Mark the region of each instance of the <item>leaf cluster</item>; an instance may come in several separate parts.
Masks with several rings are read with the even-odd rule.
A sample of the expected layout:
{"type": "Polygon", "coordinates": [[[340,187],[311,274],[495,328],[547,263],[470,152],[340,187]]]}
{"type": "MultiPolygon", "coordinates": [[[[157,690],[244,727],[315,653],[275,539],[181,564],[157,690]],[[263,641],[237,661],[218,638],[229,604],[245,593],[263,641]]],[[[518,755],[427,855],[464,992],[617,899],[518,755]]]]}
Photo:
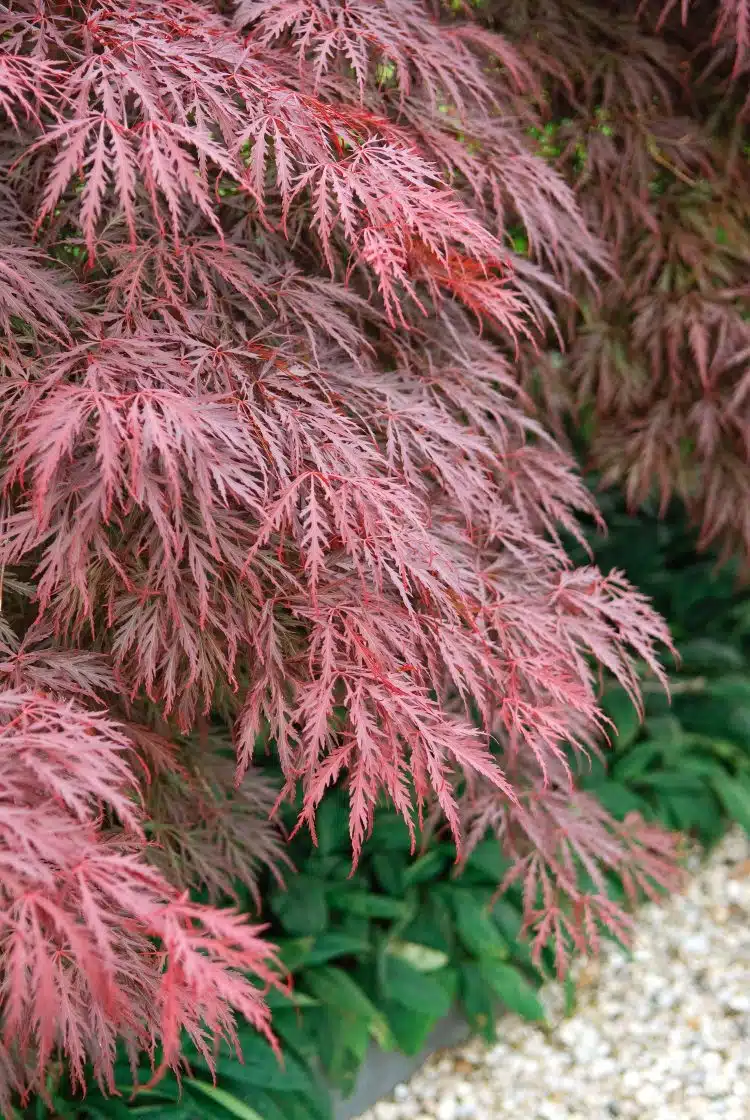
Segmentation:
{"type": "MultiPolygon", "coordinates": [[[[265,915],[292,987],[271,992],[269,1002],[282,1050],[282,1065],[266,1041],[241,1027],[242,1063],[229,1054],[218,1059],[215,1087],[203,1059],[188,1046],[189,1074],[129,1097],[132,1075],[126,1064],[116,1072],[122,1098],[105,1098],[92,1086],[84,1103],[61,1083],[54,1094],[55,1116],[88,1120],[148,1115],[163,1120],[196,1120],[200,1117],[291,1120],[330,1118],[330,1086],[350,1092],[371,1045],[418,1054],[436,1023],[453,1007],[466,1017],[474,1030],[493,1040],[498,1014],[508,1010],[539,1021],[545,1014],[537,993],[542,977],[555,971],[559,953],[553,937],[535,960],[526,922],[524,891],[517,881],[499,896],[497,888],[514,866],[491,832],[485,833],[459,868],[454,845],[431,828],[422,834],[415,854],[407,825],[390,807],[379,807],[355,874],[350,871],[347,801],[342,790],[332,790],[324,797],[316,821],[317,844],[301,832],[287,846],[297,871],[282,885],[267,872],[261,883],[265,915]]],[[[609,682],[602,705],[610,721],[611,750],[580,763],[579,787],[621,821],[633,813],[711,845],[732,821],[750,829],[750,616],[747,597],[731,566],[716,566],[715,557],[699,554],[684,512],[676,503],[662,518],[655,507],[630,516],[621,497],[609,494],[603,500],[609,535],[591,534],[590,542],[603,565],[616,556],[634,583],[648,591],[670,623],[679,652],[669,675],[669,692],[645,688],[643,720],[622,687],[609,682]]],[[[628,903],[627,867],[610,866],[604,870],[605,894],[614,902],[628,903]]],[[[27,1120],[48,1120],[41,1100],[27,1120]]],[[[283,810],[290,827],[297,817],[294,805],[283,810]]],[[[578,873],[585,890],[586,868],[579,862],[578,873]]],[[[278,763],[266,762],[269,783],[278,763]]]]}
{"type": "MultiPolygon", "coordinates": [[[[748,555],[750,532],[745,514],[749,475],[747,413],[749,330],[747,306],[750,254],[750,167],[747,143],[750,84],[747,4],[742,0],[720,3],[621,3],[607,9],[574,0],[480,7],[493,28],[507,34],[545,86],[546,119],[528,129],[537,153],[566,178],[590,226],[607,245],[610,270],[594,291],[587,281],[575,285],[577,310],[560,305],[565,337],[564,355],[551,338],[554,353],[528,355],[525,377],[551,416],[574,415],[577,427],[585,432],[590,463],[608,484],[622,485],[634,506],[657,494],[664,509],[674,495],[684,502],[701,533],[701,546],[718,543],[726,555],[748,555]]],[[[519,245],[534,256],[521,222],[515,227],[519,245]]]]}

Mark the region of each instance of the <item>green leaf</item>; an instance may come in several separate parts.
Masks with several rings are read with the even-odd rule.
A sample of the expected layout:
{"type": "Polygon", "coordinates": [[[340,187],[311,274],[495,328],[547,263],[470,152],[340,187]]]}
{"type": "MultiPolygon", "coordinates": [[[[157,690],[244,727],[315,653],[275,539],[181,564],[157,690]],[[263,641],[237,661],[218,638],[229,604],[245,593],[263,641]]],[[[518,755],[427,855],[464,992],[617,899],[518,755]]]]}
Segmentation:
{"type": "Polygon", "coordinates": [[[469,952],[479,957],[492,957],[500,960],[509,958],[508,946],[491,917],[486,907],[469,889],[451,888],[450,897],[459,938],[469,952]]]}
{"type": "Polygon", "coordinates": [[[712,695],[699,697],[689,694],[675,696],[675,709],[678,713],[684,727],[690,732],[701,736],[706,739],[732,739],[735,734],[732,719],[735,710],[731,703],[712,695]]]}
{"type": "Polygon", "coordinates": [[[326,884],[321,880],[301,873],[290,877],[287,889],[277,891],[271,896],[270,907],[286,931],[294,936],[314,935],[324,932],[328,923],[328,908],[326,900],[326,884]]]}
{"type": "Polygon", "coordinates": [[[437,848],[420,857],[409,865],[403,873],[403,882],[406,887],[428,882],[441,876],[449,863],[449,857],[437,848]]]}
{"type": "MultiPolygon", "coordinates": [[[[250,1028],[245,1027],[240,1032],[241,1061],[233,1054],[221,1054],[215,1061],[217,1078],[221,1084],[226,1084],[235,1090],[240,1085],[246,1093],[258,1088],[283,1092],[305,1091],[309,1084],[309,1072],[292,1054],[284,1053],[281,1059],[264,1039],[250,1028]]],[[[208,1069],[205,1059],[199,1052],[189,1053],[190,1066],[194,1069],[208,1069]]]]}
{"type": "Polygon", "coordinates": [[[653,762],[663,756],[664,745],[653,741],[649,740],[633,746],[619,757],[611,767],[611,775],[616,781],[626,783],[645,773],[653,762]]]}
{"type": "Polygon", "coordinates": [[[421,972],[397,957],[385,957],[381,982],[382,993],[385,998],[417,1012],[423,1013],[437,1019],[447,1015],[450,1010],[452,1002],[450,994],[434,975],[421,972]]]}
{"type": "Polygon", "coordinates": [[[464,871],[475,874],[478,878],[495,886],[502,880],[509,865],[508,860],[504,857],[498,841],[494,839],[489,839],[482,842],[475,847],[465,864],[464,871]]]}
{"type": "Polygon", "coordinates": [[[457,997],[458,983],[458,973],[454,967],[446,967],[431,974],[431,978],[441,985],[452,1005],[455,1001],[457,997]]]}
{"type": "Polygon", "coordinates": [[[321,1010],[317,1001],[311,1000],[312,1008],[301,1015],[295,1010],[278,1011],[273,1016],[273,1029],[286,1048],[292,1050],[306,1061],[311,1062],[317,1057],[318,1047],[318,1037],[310,1028],[314,1015],[321,1010]]]}
{"type": "Polygon", "coordinates": [[[583,788],[588,789],[597,785],[606,779],[608,771],[607,759],[592,753],[586,758],[581,757],[575,760],[579,775],[579,785],[583,788]]]}
{"type": "Polygon", "coordinates": [[[410,1009],[395,1001],[385,999],[382,1007],[398,1049],[403,1053],[409,1056],[415,1056],[423,1049],[431,1032],[436,1025],[439,1019],[429,1014],[410,1009]]]}
{"type": "Polygon", "coordinates": [[[743,667],[744,661],[742,653],[736,646],[709,638],[695,638],[680,645],[678,650],[683,671],[695,669],[724,670],[738,669],[743,667]]]}
{"type": "Polygon", "coordinates": [[[711,783],[729,817],[738,823],[750,833],[750,785],[747,781],[736,778],[732,778],[725,774],[717,774],[711,779],[711,783]]]}
{"type": "Polygon", "coordinates": [[[735,707],[730,713],[729,726],[730,731],[735,739],[737,739],[746,749],[750,744],[750,707],[735,707]]]}
{"type": "Polygon", "coordinates": [[[331,907],[340,910],[362,917],[372,918],[393,919],[404,917],[408,912],[408,905],[402,900],[376,894],[354,888],[337,888],[328,891],[328,900],[331,907]]]}
{"type": "Polygon", "coordinates": [[[708,682],[707,691],[711,697],[725,702],[732,707],[744,705],[750,707],[750,677],[744,674],[740,675],[730,674],[708,682]]]}
{"type": "MultiPolygon", "coordinates": [[[[158,1103],[147,1105],[137,1106],[126,1110],[122,1115],[123,1120],[127,1117],[131,1120],[135,1119],[140,1120],[194,1120],[195,1114],[194,1109],[189,1107],[188,1101],[184,1098],[179,1102],[158,1103]]],[[[121,1114],[108,1112],[100,1110],[90,1113],[90,1104],[86,1104],[86,1116],[92,1115],[98,1120],[111,1120],[112,1116],[119,1118],[121,1114]]]]}
{"type": "Polygon", "coordinates": [[[413,919],[400,933],[404,940],[414,942],[451,955],[454,950],[455,939],[453,913],[448,903],[439,891],[433,889],[423,899],[413,919]]]}
{"type": "Polygon", "coordinates": [[[372,931],[372,926],[370,920],[366,917],[350,913],[340,912],[337,929],[348,936],[370,940],[372,931]]]}
{"type": "Polygon", "coordinates": [[[327,855],[322,854],[319,850],[314,850],[303,860],[298,860],[304,868],[305,873],[315,878],[327,881],[344,883],[348,881],[351,875],[351,856],[347,857],[335,854],[327,855]]]}
{"type": "Polygon", "coordinates": [[[529,1020],[537,1021],[545,1019],[544,1010],[533,988],[517,969],[512,966],[493,960],[483,959],[478,962],[482,977],[494,992],[509,1009],[529,1020]]]}
{"type": "Polygon", "coordinates": [[[204,1109],[210,1109],[209,1113],[203,1113],[219,1119],[230,1117],[235,1117],[239,1120],[263,1120],[262,1116],[247,1104],[218,1086],[192,1079],[186,1079],[184,1083],[186,1089],[199,1100],[204,1109]]]}
{"type": "MultiPolygon", "coordinates": [[[[252,1106],[264,1120],[288,1120],[289,1114],[289,1104],[296,1098],[286,1095],[283,1099],[278,1099],[271,1093],[255,1090],[252,1097],[252,1106]]],[[[198,1120],[197,1116],[192,1120],[198,1120]]]]}
{"type": "Polygon", "coordinates": [[[316,1084],[314,1090],[303,1095],[288,1096],[279,1100],[284,1120],[334,1120],[333,1109],[329,1087],[316,1084]]]}
{"type": "Polygon", "coordinates": [[[271,989],[265,994],[264,998],[267,1005],[272,1011],[279,1009],[286,1009],[292,1007],[297,1007],[301,1008],[312,1005],[313,1001],[303,993],[295,990],[290,990],[284,988],[281,990],[275,989],[271,989]]]}
{"type": "Polygon", "coordinates": [[[607,691],[602,701],[602,707],[608,718],[612,720],[615,730],[607,728],[607,732],[611,740],[613,748],[619,750],[625,748],[635,741],[639,733],[641,725],[640,716],[627,692],[622,688],[615,687],[607,691]]]}
{"type": "Polygon", "coordinates": [[[644,727],[650,740],[658,741],[665,750],[678,745],[684,739],[685,733],[678,719],[673,714],[647,716],[644,727]]]}
{"type": "Polygon", "coordinates": [[[378,1011],[361,988],[347,972],[335,967],[319,967],[305,971],[304,982],[314,996],[322,1003],[346,1014],[367,1020],[378,1017],[378,1011]]]}
{"type": "Polygon", "coordinates": [[[521,930],[523,923],[522,915],[519,909],[505,897],[497,900],[493,907],[492,916],[508,945],[511,957],[528,966],[532,965],[532,955],[529,943],[526,939],[521,939],[521,930]]]}
{"type": "Polygon", "coordinates": [[[404,874],[407,864],[407,857],[401,853],[376,853],[372,860],[372,866],[378,883],[387,894],[392,896],[401,897],[404,892],[404,874]]]}
{"type": "Polygon", "coordinates": [[[572,974],[568,973],[563,983],[564,999],[564,1011],[563,1013],[566,1018],[573,1016],[577,1008],[578,999],[577,998],[577,986],[572,974]]]}
{"type": "Polygon", "coordinates": [[[314,937],[309,936],[304,938],[290,939],[275,938],[275,943],[278,949],[279,959],[290,972],[295,972],[305,963],[314,944],[314,937]]]}
{"type": "Polygon", "coordinates": [[[99,1092],[88,1089],[85,1100],[66,1103],[64,1112],[58,1107],[51,1113],[45,1111],[44,1115],[55,1119],[60,1116],[78,1117],[82,1115],[97,1120],[132,1120],[133,1116],[158,1118],[165,1120],[178,1120],[186,1115],[184,1103],[164,1098],[159,1102],[140,1105],[136,1103],[129,1105],[121,1098],[115,1096],[107,1097],[99,1092]]]}
{"type": "MultiPolygon", "coordinates": [[[[342,1015],[333,1007],[325,1008],[320,1020],[318,1048],[321,1060],[330,1080],[346,1093],[355,1085],[357,1075],[368,1052],[370,1041],[370,1024],[363,1019],[342,1015]]],[[[392,1037],[386,1018],[382,1017],[382,1036],[387,1048],[390,1044],[392,1037]]]]}
{"type": "Polygon", "coordinates": [[[342,1019],[363,1023],[376,1040],[388,1043],[388,1031],[384,1018],[363,990],[349,974],[335,967],[321,967],[304,972],[304,984],[318,1000],[342,1019]]]}
{"type": "Polygon", "coordinates": [[[333,1113],[330,1099],[324,1099],[321,1094],[317,1101],[308,1096],[303,1099],[289,1098],[284,1102],[284,1120],[333,1120],[333,1113]]]}
{"type": "Polygon", "coordinates": [[[317,937],[309,937],[285,941],[277,938],[276,943],[280,950],[279,957],[290,972],[297,972],[301,968],[325,964],[330,960],[345,956],[363,957],[372,951],[369,939],[338,931],[328,931],[317,937]]]}
{"type": "Polygon", "coordinates": [[[332,790],[327,793],[316,811],[315,826],[319,852],[324,856],[342,852],[349,852],[350,848],[349,823],[349,811],[346,799],[339,790],[332,790]]]}
{"type": "Polygon", "coordinates": [[[310,967],[327,963],[330,960],[345,956],[354,956],[360,958],[369,954],[373,950],[367,937],[361,937],[343,932],[329,931],[316,938],[306,960],[306,965],[310,967]]]}
{"type": "Polygon", "coordinates": [[[637,780],[639,786],[652,788],[659,791],[672,792],[679,791],[700,794],[703,787],[702,779],[696,775],[675,770],[665,770],[641,775],[637,780]]]}
{"type": "Polygon", "coordinates": [[[463,962],[460,967],[460,995],[466,1016],[471,1026],[483,1035],[488,1042],[493,1042],[495,1034],[495,1012],[492,991],[476,962],[463,962]]]}
{"type": "Polygon", "coordinates": [[[376,814],[371,835],[366,846],[370,850],[375,852],[392,851],[411,852],[412,842],[408,827],[403,818],[391,810],[379,810],[376,814]]]}
{"type": "Polygon", "coordinates": [[[448,964],[449,958],[447,953],[418,943],[399,940],[393,940],[388,943],[387,953],[404,961],[413,968],[420,972],[430,972],[438,970],[448,964]]]}
{"type": "Polygon", "coordinates": [[[703,842],[710,843],[723,828],[723,815],[716,797],[709,787],[699,793],[669,793],[662,796],[657,804],[657,808],[660,818],[669,828],[684,832],[691,831],[697,832],[703,842]]]}
{"type": "Polygon", "coordinates": [[[618,819],[623,819],[629,812],[636,811],[642,812],[648,807],[646,803],[630,789],[620,783],[612,781],[607,781],[598,786],[592,791],[608,811],[618,819]]]}
{"type": "Polygon", "coordinates": [[[709,755],[685,754],[679,759],[679,767],[682,772],[702,778],[711,778],[715,775],[722,775],[727,773],[727,769],[720,759],[709,755]]]}

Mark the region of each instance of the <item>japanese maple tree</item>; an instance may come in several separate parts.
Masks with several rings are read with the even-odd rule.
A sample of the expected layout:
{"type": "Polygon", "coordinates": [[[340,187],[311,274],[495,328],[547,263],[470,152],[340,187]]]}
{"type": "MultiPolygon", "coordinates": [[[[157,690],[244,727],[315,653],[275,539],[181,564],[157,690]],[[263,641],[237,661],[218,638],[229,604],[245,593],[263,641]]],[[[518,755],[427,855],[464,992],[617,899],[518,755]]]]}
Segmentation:
{"type": "MultiPolygon", "coordinates": [[[[519,385],[581,296],[609,283],[616,264],[572,186],[536,152],[529,132],[545,122],[550,78],[566,82],[520,5],[508,5],[505,37],[464,10],[413,0],[243,0],[235,7],[188,0],[14,0],[0,9],[0,109],[3,113],[0,276],[3,585],[0,804],[0,1102],[42,1088],[50,1056],[63,1051],[77,1080],[89,1060],[105,1088],[111,1085],[115,1039],[177,1066],[183,1028],[209,1057],[211,1036],[232,1037],[235,1012],[268,1030],[260,987],[274,979],[272,953],[237,913],[191,902],[185,890],[200,885],[218,902],[259,862],[283,866],[281,843],[265,821],[276,795],[251,772],[257,740],[273,741],[287,782],[280,797],[303,789],[302,823],[314,830],[316,809],[332,782],[347,784],[355,861],[382,795],[413,825],[415,814],[438,810],[460,844],[492,826],[518,863],[537,944],[555,936],[562,966],[569,944],[595,944],[597,923],[623,928],[598,868],[618,868],[634,888],[669,882],[672,842],[633,821],[622,827],[571,788],[563,743],[587,750],[605,728],[597,703],[600,670],[615,676],[637,704],[641,669],[656,671],[667,628],[620,574],[570,566],[562,538],[595,511],[568,455],[545,429],[519,385]],[[221,728],[233,729],[236,792],[226,780],[221,728]],[[530,252],[515,252],[513,228],[521,224],[530,252]],[[592,887],[578,887],[574,869],[584,867],[592,887]]],[[[631,47],[632,73],[655,65],[652,47],[631,47]]],[[[720,26],[742,18],[725,4],[720,26]]],[[[557,27],[551,3],[537,17],[557,27]]]]}
{"type": "Polygon", "coordinates": [[[545,118],[532,126],[536,148],[573,188],[589,225],[607,244],[612,270],[598,286],[597,298],[581,273],[572,282],[578,297],[577,315],[564,308],[565,356],[529,354],[526,366],[554,414],[566,409],[585,414],[592,462],[607,483],[620,482],[636,505],[657,489],[665,505],[677,494],[701,530],[701,540],[747,561],[750,551],[750,522],[747,499],[750,478],[748,393],[750,248],[750,7],[746,0],[645,0],[604,6],[575,0],[523,0],[510,4],[492,2],[479,8],[482,20],[507,34],[546,90],[545,118]]]}

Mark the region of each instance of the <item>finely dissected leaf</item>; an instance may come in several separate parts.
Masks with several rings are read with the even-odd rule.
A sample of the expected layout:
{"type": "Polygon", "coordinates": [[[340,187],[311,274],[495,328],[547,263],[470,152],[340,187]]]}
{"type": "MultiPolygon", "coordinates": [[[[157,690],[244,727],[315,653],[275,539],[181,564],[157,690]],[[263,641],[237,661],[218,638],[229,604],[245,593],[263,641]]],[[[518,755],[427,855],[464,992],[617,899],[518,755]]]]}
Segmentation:
{"type": "Polygon", "coordinates": [[[149,833],[154,842],[148,857],[178,887],[204,890],[212,903],[226,897],[238,901],[241,886],[259,911],[261,904],[257,881],[262,867],[269,870],[279,886],[283,884],[282,868],[288,873],[292,867],[278,831],[267,821],[279,791],[270,781],[256,774],[236,786],[231,743],[217,734],[202,743],[166,740],[141,726],[131,724],[126,728],[140,763],[153,772],[145,794],[149,833]]]}
{"type": "MultiPolygon", "coordinates": [[[[620,879],[626,896],[634,903],[641,894],[654,898],[681,880],[675,866],[675,838],[643,820],[637,810],[642,807],[626,787],[606,781],[597,787],[597,797],[565,788],[567,775],[561,766],[561,788],[533,786],[519,806],[502,807],[490,797],[485,805],[475,801],[469,810],[475,825],[468,839],[483,837],[489,828],[512,839],[516,858],[502,880],[501,891],[514,886],[521,887],[525,930],[532,935],[532,960],[539,965],[545,947],[553,941],[557,972],[564,976],[572,949],[585,953],[598,950],[602,929],[626,942],[633,919],[611,898],[608,875],[614,872],[620,879]],[[619,816],[622,808],[624,820],[612,819],[619,816]]],[[[462,934],[470,948],[477,938],[470,924],[462,934]]],[[[659,780],[644,774],[639,781],[659,780]]],[[[454,903],[457,916],[462,908],[454,903]]],[[[482,953],[478,942],[474,951],[482,953]]]]}
{"type": "MultiPolygon", "coordinates": [[[[84,0],[74,4],[14,0],[0,11],[0,217],[7,242],[0,253],[0,753],[0,892],[8,926],[0,936],[0,967],[7,979],[0,1047],[0,1109],[44,1086],[50,1064],[66,1057],[77,1085],[89,1060],[105,1093],[116,1042],[177,1067],[183,1030],[205,1056],[212,1036],[234,1040],[235,1013],[268,1030],[259,986],[278,977],[260,933],[237,916],[178,893],[258,904],[257,882],[290,869],[269,809],[288,800],[320,844],[320,858],[380,853],[376,876],[394,892],[390,899],[342,881],[325,893],[303,879],[274,905],[291,934],[314,937],[302,998],[338,998],[351,1022],[309,1002],[329,1070],[349,1084],[373,1034],[388,1041],[388,1025],[344,972],[323,964],[345,950],[323,941],[329,907],[347,936],[376,939],[395,920],[401,938],[447,952],[458,926],[466,951],[500,952],[491,918],[434,904],[420,931],[416,900],[445,861],[445,847],[415,852],[417,826],[446,827],[477,884],[519,888],[535,954],[554,941],[561,970],[572,946],[594,949],[601,926],[624,936],[628,920],[604,891],[608,874],[622,874],[630,895],[670,883],[674,844],[634,817],[618,822],[572,786],[567,760],[602,740],[601,677],[612,678],[640,717],[642,682],[671,640],[648,600],[619,572],[570,562],[565,546],[597,512],[561,436],[563,411],[587,408],[591,456],[608,481],[624,479],[631,500],[682,493],[708,541],[749,542],[747,422],[747,167],[736,147],[747,108],[748,4],[724,0],[713,10],[638,14],[636,0],[609,14],[572,0],[448,6],[413,0],[246,0],[233,6],[198,0],[84,0]],[[284,786],[276,791],[251,765],[262,748],[279,758],[284,786]]],[[[686,614],[706,605],[684,578],[686,614]]],[[[741,716],[726,740],[747,738],[741,716]]],[[[203,1092],[205,1112],[227,1103],[203,1092]]]]}
{"type": "Polygon", "coordinates": [[[211,1036],[235,1043],[234,1008],[270,1038],[269,1015],[260,992],[243,973],[254,972],[266,983],[274,984],[271,954],[258,929],[231,910],[218,911],[189,901],[144,861],[141,807],[130,762],[131,745],[122,728],[103,716],[37,693],[6,689],[0,693],[0,895],[5,918],[0,936],[0,952],[9,986],[3,1008],[6,1033],[0,1056],[12,1079],[2,1089],[27,1086],[43,1091],[46,1066],[58,1050],[67,1057],[73,1086],[83,1085],[85,1062],[90,1061],[102,1085],[112,1089],[116,1036],[124,1036],[131,1056],[160,1040],[164,1067],[179,1068],[181,1033],[185,1029],[212,1070],[211,1036]],[[120,819],[125,832],[102,829],[103,812],[120,819]]]}
{"type": "MultiPolygon", "coordinates": [[[[749,480],[745,402],[750,324],[736,295],[747,285],[748,205],[748,164],[733,138],[738,121],[746,122],[749,109],[748,0],[725,0],[699,5],[674,1],[620,6],[616,19],[606,22],[602,12],[563,1],[541,7],[530,2],[514,9],[513,24],[526,55],[548,78],[547,94],[555,105],[555,119],[531,126],[539,153],[576,188],[578,201],[598,234],[606,241],[616,276],[602,285],[596,301],[582,284],[582,314],[568,321],[567,355],[558,362],[529,356],[529,383],[534,377],[554,416],[570,410],[587,417],[585,432],[590,461],[602,472],[604,483],[621,482],[632,506],[658,497],[663,513],[673,496],[685,501],[701,532],[700,545],[719,543],[726,558],[735,552],[747,560],[750,525],[743,503],[749,480]]],[[[500,32],[506,24],[500,4],[489,7],[500,32]]]]}

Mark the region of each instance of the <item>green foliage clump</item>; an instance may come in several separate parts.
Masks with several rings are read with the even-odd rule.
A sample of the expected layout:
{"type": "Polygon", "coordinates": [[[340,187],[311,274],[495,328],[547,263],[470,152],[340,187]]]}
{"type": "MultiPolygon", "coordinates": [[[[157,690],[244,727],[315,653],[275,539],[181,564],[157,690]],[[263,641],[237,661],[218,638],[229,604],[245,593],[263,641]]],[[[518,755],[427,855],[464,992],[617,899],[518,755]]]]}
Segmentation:
{"type": "Polygon", "coordinates": [[[636,518],[629,516],[618,496],[607,495],[604,503],[610,536],[596,548],[600,562],[615,561],[668,619],[678,654],[671,671],[669,695],[646,684],[644,690],[645,717],[643,722],[623,691],[615,686],[606,693],[604,707],[618,731],[612,736],[612,753],[594,763],[581,782],[617,817],[634,810],[673,829],[690,834],[708,847],[721,837],[729,820],[750,830],[750,598],[733,564],[718,566],[715,557],[697,554],[695,538],[677,505],[660,519],[655,508],[645,510],[636,518]]]}

